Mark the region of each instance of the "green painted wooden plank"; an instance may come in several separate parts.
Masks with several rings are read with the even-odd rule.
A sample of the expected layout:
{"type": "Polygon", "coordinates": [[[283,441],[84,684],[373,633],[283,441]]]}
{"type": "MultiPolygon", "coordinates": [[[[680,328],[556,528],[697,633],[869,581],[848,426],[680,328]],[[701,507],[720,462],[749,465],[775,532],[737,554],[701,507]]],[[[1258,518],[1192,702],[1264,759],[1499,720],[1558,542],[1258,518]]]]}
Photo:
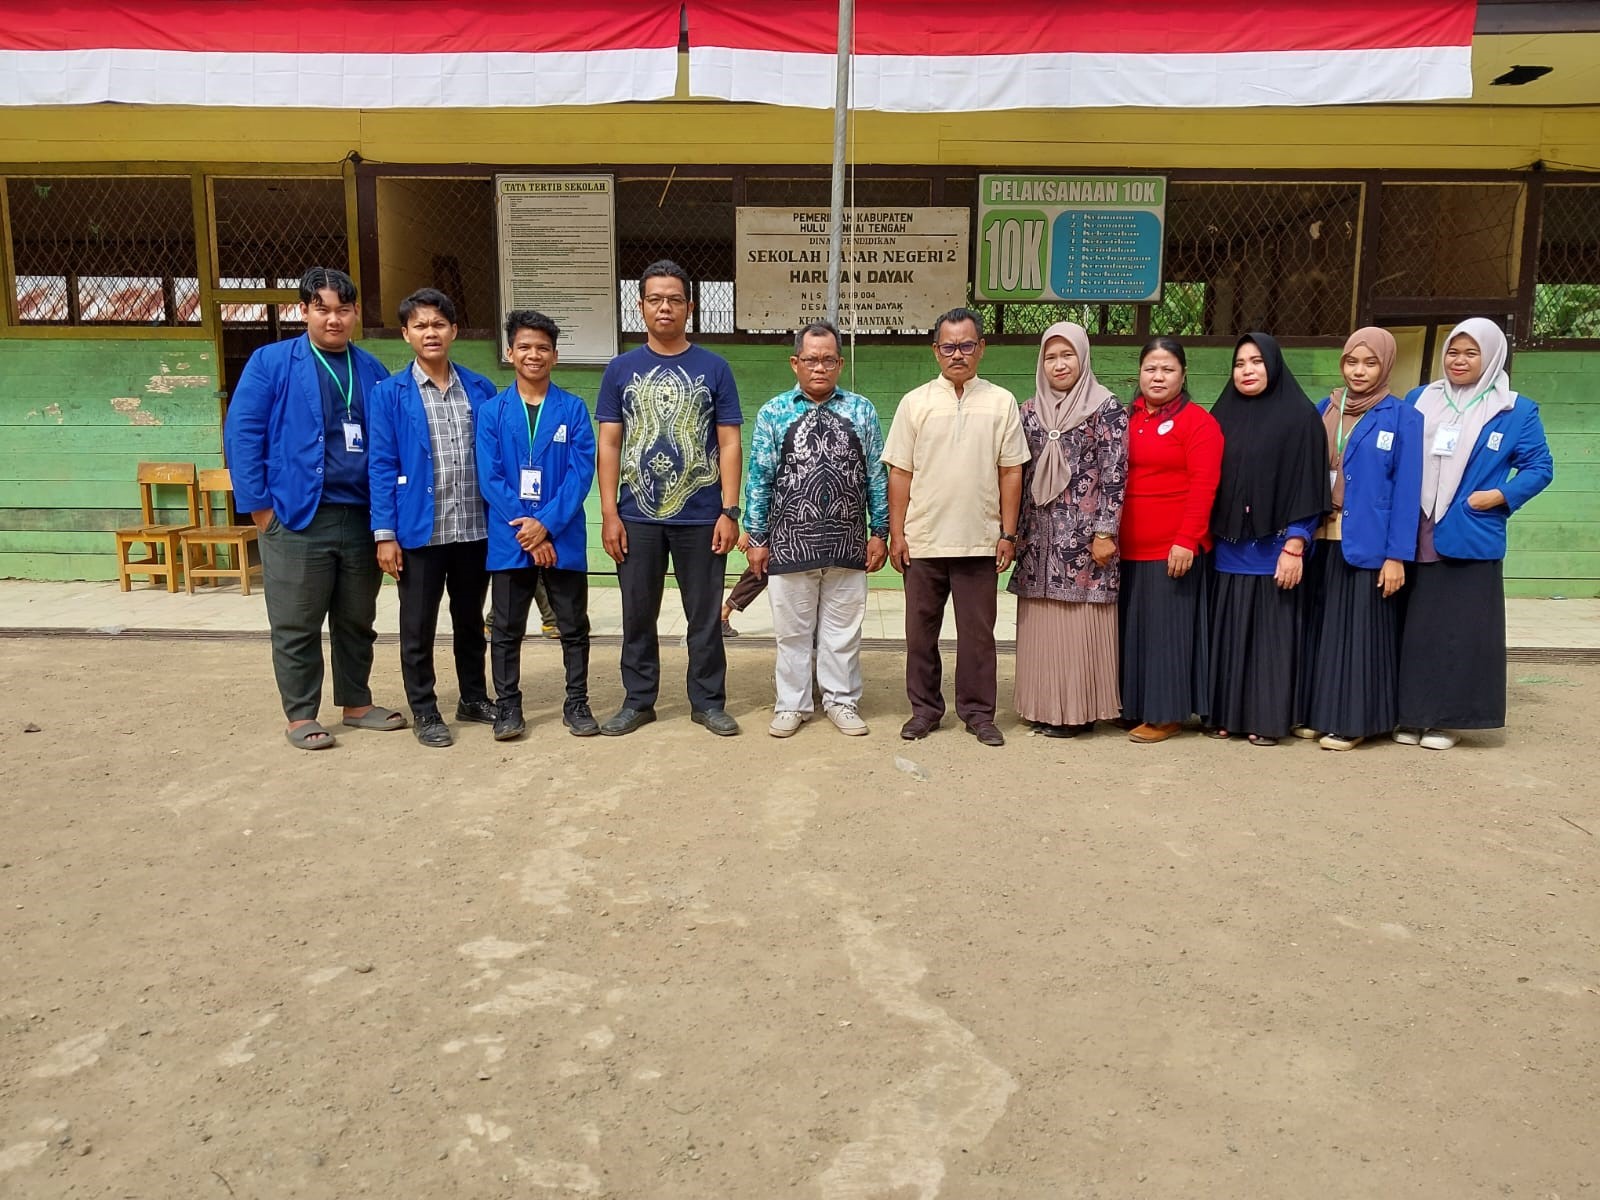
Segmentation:
{"type": "Polygon", "coordinates": [[[78,555],[104,554],[115,564],[114,534],[102,531],[28,531],[0,530],[0,555],[43,553],[78,555]]]}
{"type": "Polygon", "coordinates": [[[1562,597],[1572,599],[1600,597],[1600,581],[1550,578],[1508,578],[1505,582],[1506,596],[1522,598],[1541,598],[1562,597]]]}
{"type": "Polygon", "coordinates": [[[1593,526],[1585,526],[1568,521],[1524,522],[1518,518],[1513,519],[1510,525],[1509,539],[1511,552],[1530,551],[1580,551],[1600,546],[1600,541],[1593,526]]]}
{"type": "Polygon", "coordinates": [[[77,580],[94,581],[114,580],[117,576],[115,557],[109,554],[0,553],[0,578],[57,581],[77,580]]]}
{"type": "MultiPolygon", "coordinates": [[[[220,426],[129,426],[121,428],[98,426],[15,426],[4,431],[4,456],[13,456],[43,453],[112,453],[146,459],[197,453],[219,453],[222,443],[220,426]]],[[[6,461],[0,458],[0,477],[19,478],[6,461]]]]}
{"type": "Polygon", "coordinates": [[[1550,551],[1527,551],[1512,549],[1507,555],[1505,569],[1506,576],[1563,578],[1577,580],[1600,580],[1600,551],[1573,550],[1560,552],[1550,551]]]}
{"type": "MultiPolygon", "coordinates": [[[[140,523],[143,516],[138,508],[18,508],[8,509],[0,508],[0,530],[47,532],[52,531],[70,532],[93,531],[105,533],[140,523]]],[[[155,515],[158,523],[179,523],[187,521],[187,509],[157,509],[155,515]]]]}
{"type": "Polygon", "coordinates": [[[138,451],[65,453],[61,452],[12,453],[9,449],[0,450],[0,478],[14,482],[66,480],[125,482],[133,499],[137,501],[136,469],[139,461],[166,461],[193,462],[198,467],[221,466],[222,462],[220,447],[190,449],[152,444],[138,451]]]}
{"type": "Polygon", "coordinates": [[[47,401],[37,395],[21,398],[14,396],[0,403],[0,437],[7,437],[12,427],[56,428],[65,426],[152,427],[177,427],[197,425],[221,428],[221,402],[213,390],[190,389],[170,395],[113,391],[104,387],[84,389],[47,401]]]}

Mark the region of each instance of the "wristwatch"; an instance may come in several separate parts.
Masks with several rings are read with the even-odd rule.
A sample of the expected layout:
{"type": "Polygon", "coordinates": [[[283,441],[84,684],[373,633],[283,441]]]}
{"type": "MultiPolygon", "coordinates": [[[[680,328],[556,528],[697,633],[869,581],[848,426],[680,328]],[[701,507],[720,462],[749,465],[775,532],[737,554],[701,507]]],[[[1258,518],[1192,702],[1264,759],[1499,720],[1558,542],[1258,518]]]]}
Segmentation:
{"type": "Polygon", "coordinates": [[[1014,546],[1018,540],[1018,534],[1002,532],[1000,535],[1000,540],[1010,542],[1014,546]]]}
{"type": "Polygon", "coordinates": [[[721,514],[733,521],[737,524],[740,520],[741,510],[737,505],[733,505],[721,508],[721,514]]]}

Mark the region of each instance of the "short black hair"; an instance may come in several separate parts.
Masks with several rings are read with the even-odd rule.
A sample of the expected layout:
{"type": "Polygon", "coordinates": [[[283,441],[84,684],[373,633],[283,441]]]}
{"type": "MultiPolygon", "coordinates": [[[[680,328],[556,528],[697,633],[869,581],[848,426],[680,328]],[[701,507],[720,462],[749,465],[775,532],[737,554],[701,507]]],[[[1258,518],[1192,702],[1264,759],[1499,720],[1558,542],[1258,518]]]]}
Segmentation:
{"type": "Polygon", "coordinates": [[[443,292],[431,287],[424,287],[413,292],[401,301],[398,308],[399,323],[402,327],[407,326],[412,317],[418,309],[428,307],[437,309],[451,325],[458,324],[458,314],[454,302],[443,292]]]}
{"type": "Polygon", "coordinates": [[[1182,345],[1176,338],[1164,335],[1160,335],[1153,338],[1144,345],[1139,354],[1139,361],[1141,365],[1145,358],[1157,350],[1164,351],[1174,356],[1185,371],[1187,370],[1186,354],[1182,345]]]}
{"type": "Polygon", "coordinates": [[[299,284],[299,298],[303,304],[309,304],[321,290],[333,290],[341,302],[353,304],[357,298],[357,288],[351,277],[343,271],[334,268],[312,267],[304,273],[299,284]]]}
{"type": "Polygon", "coordinates": [[[936,343],[944,326],[948,324],[958,324],[968,321],[973,323],[979,340],[984,337],[984,322],[980,313],[964,306],[958,306],[941,315],[936,321],[934,329],[934,339],[936,343]]]}
{"type": "Polygon", "coordinates": [[[686,271],[675,262],[669,259],[661,259],[652,263],[643,270],[640,277],[640,292],[642,297],[645,285],[649,279],[663,277],[677,279],[682,283],[686,300],[692,295],[690,279],[686,271]]]}
{"type": "Polygon", "coordinates": [[[559,327],[553,319],[539,311],[530,309],[511,311],[507,316],[505,324],[506,343],[508,347],[514,344],[518,332],[523,329],[539,331],[548,335],[553,346],[558,343],[560,332],[559,327]]]}
{"type": "Polygon", "coordinates": [[[810,322],[796,332],[794,350],[796,357],[801,352],[805,339],[810,336],[831,336],[835,342],[836,352],[842,353],[842,341],[839,331],[832,322],[823,320],[810,322]]]}

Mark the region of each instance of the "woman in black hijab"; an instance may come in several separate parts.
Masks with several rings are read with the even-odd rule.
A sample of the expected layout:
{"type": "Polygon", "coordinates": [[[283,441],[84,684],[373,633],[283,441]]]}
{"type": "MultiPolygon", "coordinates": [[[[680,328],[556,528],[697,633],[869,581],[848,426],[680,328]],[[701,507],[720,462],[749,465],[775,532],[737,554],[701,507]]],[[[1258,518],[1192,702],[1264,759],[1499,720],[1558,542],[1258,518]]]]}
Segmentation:
{"type": "Polygon", "coordinates": [[[1263,333],[1250,333],[1236,343],[1232,377],[1211,410],[1225,438],[1221,477],[1212,516],[1216,579],[1211,631],[1213,686],[1211,710],[1215,738],[1246,732],[1252,745],[1271,746],[1290,732],[1294,712],[1301,633],[1301,580],[1314,529],[1330,506],[1326,431],[1317,411],[1288,368],[1276,341],[1263,333]]]}

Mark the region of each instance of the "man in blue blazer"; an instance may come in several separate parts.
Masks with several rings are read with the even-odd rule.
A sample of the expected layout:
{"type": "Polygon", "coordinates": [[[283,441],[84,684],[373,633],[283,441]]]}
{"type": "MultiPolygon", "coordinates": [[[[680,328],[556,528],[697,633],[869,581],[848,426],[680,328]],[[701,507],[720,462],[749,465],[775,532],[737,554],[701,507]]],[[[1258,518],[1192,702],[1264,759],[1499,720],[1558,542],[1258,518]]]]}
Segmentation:
{"type": "Polygon", "coordinates": [[[376,599],[382,576],[370,540],[366,397],[389,372],[376,358],[349,343],[356,320],[354,282],[342,271],[313,267],[301,280],[299,294],[306,313],[307,334],[256,350],[246,365],[228,404],[223,440],[238,510],[248,512],[258,528],[274,667],[291,745],[310,751],[333,747],[336,738],[317,721],[323,683],[322,628],[326,621],[331,638],[334,703],[343,707],[344,726],[394,731],[407,725],[400,712],[373,706],[369,684],[375,638],[376,599]]]}
{"type": "Polygon", "coordinates": [[[416,356],[412,364],[375,387],[370,400],[370,447],[371,527],[380,567],[397,580],[402,675],[418,742],[434,749],[450,746],[454,739],[437,706],[434,648],[440,602],[448,591],[458,689],[457,720],[494,724],[496,708],[487,697],[482,613],[488,585],[486,512],[477,481],[476,424],[481,405],[498,391],[490,379],[450,362],[450,351],[459,329],[454,301],[434,288],[423,288],[406,297],[398,307],[402,334],[416,356]]]}
{"type": "Polygon", "coordinates": [[[520,683],[520,651],[536,586],[544,583],[562,643],[565,680],[563,723],[574,736],[593,736],[601,731],[589,707],[587,680],[591,628],[587,614],[587,536],[584,505],[596,473],[596,440],[585,402],[550,381],[560,329],[549,317],[532,309],[509,313],[505,330],[516,382],[485,405],[479,416],[477,457],[480,485],[489,508],[488,564],[492,579],[492,670],[500,708],[493,735],[500,741],[515,738],[525,731],[520,683]]]}

